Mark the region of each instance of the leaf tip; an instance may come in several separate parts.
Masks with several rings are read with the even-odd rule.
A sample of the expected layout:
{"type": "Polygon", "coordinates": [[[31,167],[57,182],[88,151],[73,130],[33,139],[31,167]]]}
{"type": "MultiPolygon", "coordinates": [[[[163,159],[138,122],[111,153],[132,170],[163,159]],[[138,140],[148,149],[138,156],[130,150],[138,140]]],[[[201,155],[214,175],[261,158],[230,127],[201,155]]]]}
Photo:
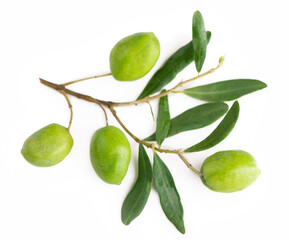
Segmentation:
{"type": "Polygon", "coordinates": [[[211,39],[212,33],[209,31],[206,32],[207,39],[207,43],[208,45],[211,39]]]}
{"type": "Polygon", "coordinates": [[[233,105],[237,107],[237,108],[241,108],[240,107],[238,100],[236,100],[233,105]]]}
{"type": "Polygon", "coordinates": [[[195,11],[193,16],[202,16],[201,12],[198,10],[195,11]]]}
{"type": "Polygon", "coordinates": [[[121,210],[121,220],[124,225],[129,225],[131,221],[129,221],[129,220],[126,213],[124,206],[124,202],[121,210]]]}
{"type": "Polygon", "coordinates": [[[263,81],[262,84],[261,89],[263,89],[269,86],[265,83],[263,81]]]}
{"type": "Polygon", "coordinates": [[[178,226],[176,226],[177,229],[180,233],[185,234],[186,231],[185,230],[184,222],[182,220],[182,223],[178,226]]]}
{"type": "Polygon", "coordinates": [[[127,219],[122,219],[124,218],[121,219],[123,224],[127,226],[131,223],[128,221],[125,220],[127,219]]]}

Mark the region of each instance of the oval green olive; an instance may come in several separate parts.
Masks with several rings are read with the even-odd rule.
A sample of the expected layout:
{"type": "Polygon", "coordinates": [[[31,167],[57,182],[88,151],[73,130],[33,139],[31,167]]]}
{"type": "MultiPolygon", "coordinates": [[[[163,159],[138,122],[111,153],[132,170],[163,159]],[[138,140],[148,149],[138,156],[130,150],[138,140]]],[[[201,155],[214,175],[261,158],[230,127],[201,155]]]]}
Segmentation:
{"type": "Polygon", "coordinates": [[[123,132],[119,129],[113,126],[107,126],[97,130],[94,134],[91,141],[90,148],[90,156],[92,165],[95,171],[102,180],[108,183],[113,184],[121,184],[122,181],[126,174],[130,160],[131,154],[131,150],[130,145],[126,137],[123,132]]]}
{"type": "Polygon", "coordinates": [[[57,124],[51,124],[44,127],[37,131],[27,138],[23,145],[21,152],[24,158],[30,163],[36,166],[45,167],[52,166],[62,161],[69,153],[73,145],[73,140],[67,128],[57,124]]]}
{"type": "Polygon", "coordinates": [[[160,52],[160,46],[159,42],[154,33],[151,32],[147,33],[137,33],[126,37],[122,39],[115,45],[111,51],[110,56],[110,66],[111,72],[114,78],[120,81],[131,81],[136,80],[142,77],[148,73],[152,68],[155,64],[159,56],[160,52]]]}
{"type": "Polygon", "coordinates": [[[202,175],[203,173],[202,179],[203,183],[210,189],[214,191],[221,192],[232,192],[239,191],[247,187],[256,180],[260,173],[255,160],[250,154],[244,151],[238,150],[232,150],[228,151],[224,151],[218,152],[207,158],[204,162],[201,169],[202,175]]]}

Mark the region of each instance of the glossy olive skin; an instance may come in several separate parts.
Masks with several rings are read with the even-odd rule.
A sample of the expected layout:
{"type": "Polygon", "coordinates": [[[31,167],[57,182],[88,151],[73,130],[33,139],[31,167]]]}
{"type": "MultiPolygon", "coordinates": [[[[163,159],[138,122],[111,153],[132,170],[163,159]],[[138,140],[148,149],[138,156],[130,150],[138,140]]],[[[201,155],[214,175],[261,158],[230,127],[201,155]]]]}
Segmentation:
{"type": "Polygon", "coordinates": [[[125,176],[127,171],[131,156],[131,150],[130,145],[126,137],[123,132],[119,129],[113,126],[107,126],[97,130],[94,134],[91,140],[90,148],[90,152],[91,162],[95,171],[100,178],[104,181],[111,184],[120,184],[125,176]]]}
{"type": "Polygon", "coordinates": [[[247,187],[256,180],[260,173],[255,160],[252,155],[244,151],[238,150],[231,150],[225,151],[218,152],[207,158],[204,162],[202,166],[201,171],[203,175],[201,179],[206,186],[210,189],[214,191],[227,193],[232,192],[240,191],[247,187]]]}
{"type": "Polygon", "coordinates": [[[122,39],[115,45],[111,51],[110,56],[110,66],[111,72],[113,76],[116,80],[123,81],[131,81],[136,80],[146,75],[152,68],[155,64],[159,56],[160,52],[160,45],[158,40],[152,31],[147,33],[137,33],[126,37],[122,39]]]}
{"type": "Polygon", "coordinates": [[[62,161],[70,152],[73,145],[73,140],[67,128],[62,126],[58,124],[53,123],[44,127],[37,131],[27,138],[23,145],[21,152],[24,158],[30,163],[36,166],[43,167],[47,167],[52,166],[62,161]]]}

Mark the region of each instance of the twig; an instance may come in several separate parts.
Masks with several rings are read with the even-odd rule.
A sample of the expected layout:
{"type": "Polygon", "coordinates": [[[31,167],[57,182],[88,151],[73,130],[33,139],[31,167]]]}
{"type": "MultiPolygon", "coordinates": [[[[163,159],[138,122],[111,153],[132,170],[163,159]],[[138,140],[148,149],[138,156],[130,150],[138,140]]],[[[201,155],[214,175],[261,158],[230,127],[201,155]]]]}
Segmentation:
{"type": "Polygon", "coordinates": [[[75,97],[86,101],[91,102],[102,105],[108,107],[111,105],[111,102],[107,101],[100,100],[84,94],[78,93],[74,91],[70,90],[66,88],[61,84],[56,84],[45,80],[41,78],[39,78],[39,79],[42,84],[47,86],[55,90],[60,92],[61,91],[66,93],[67,94],[75,97]]]}
{"type": "Polygon", "coordinates": [[[220,62],[216,68],[213,68],[206,72],[188,80],[179,82],[176,86],[166,91],[159,94],[153,96],[149,96],[139,100],[126,102],[114,102],[97,99],[87,95],[78,93],[74,91],[67,89],[64,84],[56,84],[45,80],[40,78],[41,83],[45,85],[58,91],[64,91],[65,93],[87,101],[92,102],[103,105],[109,108],[111,106],[115,106],[115,107],[119,106],[136,105],[142,103],[146,103],[152,100],[165,96],[179,88],[183,86],[183,85],[195,80],[210,74],[214,72],[222,66],[224,60],[220,62]]]}
{"type": "Polygon", "coordinates": [[[118,116],[113,106],[109,106],[111,107],[109,108],[111,112],[115,118],[124,130],[138,143],[140,143],[149,148],[154,149],[159,152],[164,153],[171,153],[178,154],[183,153],[181,149],[177,150],[172,150],[159,148],[155,147],[153,143],[149,143],[140,139],[137,137],[130,131],[128,129],[122,122],[118,116]]]}
{"type": "MultiPolygon", "coordinates": [[[[130,132],[126,126],[122,122],[115,111],[114,107],[120,106],[135,105],[142,103],[148,103],[152,100],[168,95],[170,93],[175,92],[175,90],[190,82],[205,76],[214,72],[221,67],[224,61],[224,58],[221,58],[217,67],[213,68],[206,72],[188,80],[179,82],[176,86],[166,91],[159,94],[153,96],[149,96],[139,100],[127,102],[115,102],[100,100],[87,95],[83,94],[67,89],[66,86],[71,84],[93,78],[100,77],[98,76],[91,77],[89,78],[81,79],[66,83],[62,84],[56,84],[45,80],[40,78],[40,82],[45,85],[63,94],[67,100],[71,113],[71,117],[68,128],[69,129],[71,124],[72,118],[72,107],[67,96],[67,94],[71,95],[80,99],[98,104],[103,110],[105,115],[106,121],[106,125],[108,125],[107,115],[104,106],[108,108],[121,126],[137,143],[140,143],[147,147],[159,152],[164,153],[172,153],[177,154],[183,161],[187,166],[190,169],[199,176],[201,177],[202,173],[193,167],[185,158],[182,154],[184,153],[181,149],[175,150],[164,149],[155,147],[154,144],[144,141],[135,136],[132,132],[130,132]]],[[[102,76],[110,75],[111,74],[106,74],[102,76]]]]}

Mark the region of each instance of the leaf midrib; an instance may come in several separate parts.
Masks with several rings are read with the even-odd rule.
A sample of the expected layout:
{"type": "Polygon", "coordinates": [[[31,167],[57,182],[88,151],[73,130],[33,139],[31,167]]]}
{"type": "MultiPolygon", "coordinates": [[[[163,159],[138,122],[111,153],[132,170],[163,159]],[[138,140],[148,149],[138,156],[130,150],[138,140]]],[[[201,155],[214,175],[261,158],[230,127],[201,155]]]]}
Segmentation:
{"type": "MultiPolygon", "coordinates": [[[[141,190],[142,188],[141,192],[137,198],[138,199],[134,202],[136,203],[132,205],[134,206],[132,207],[128,218],[126,219],[130,219],[131,216],[133,211],[136,207],[137,204],[143,195],[145,191],[145,187],[146,185],[145,183],[148,181],[143,181],[142,187],[141,190]]],[[[145,167],[144,176],[143,174],[145,180],[146,178],[147,180],[147,170],[145,167]]],[[[137,183],[139,179],[138,177],[136,184],[137,184],[137,183]]],[[[143,158],[143,154],[142,152],[142,156],[143,158]]]]}
{"type": "MultiPolygon", "coordinates": [[[[194,91],[190,94],[196,94],[194,93],[198,94],[202,94],[209,95],[218,93],[222,93],[231,92],[229,91],[234,92],[238,90],[251,89],[250,87],[242,87],[244,88],[238,88],[233,90],[235,91],[227,90],[219,91],[215,91],[215,92],[207,90],[209,91],[207,92],[198,91],[194,91]]],[[[188,93],[190,93],[189,90],[188,93]]]]}
{"type": "MultiPolygon", "coordinates": [[[[164,176],[163,172],[160,167],[160,163],[158,163],[159,160],[157,160],[158,167],[159,167],[161,174],[160,174],[162,178],[162,180],[164,180],[164,176]]],[[[166,193],[167,196],[169,196],[167,189],[167,187],[164,188],[164,189],[166,193]]],[[[168,198],[171,206],[173,206],[172,202],[170,198],[168,198]]],[[[175,209],[173,208],[172,208],[174,213],[176,213],[175,209]]],[[[161,195],[160,198],[162,199],[161,195]]],[[[177,218],[177,219],[181,220],[178,218],[177,218]]]]}

